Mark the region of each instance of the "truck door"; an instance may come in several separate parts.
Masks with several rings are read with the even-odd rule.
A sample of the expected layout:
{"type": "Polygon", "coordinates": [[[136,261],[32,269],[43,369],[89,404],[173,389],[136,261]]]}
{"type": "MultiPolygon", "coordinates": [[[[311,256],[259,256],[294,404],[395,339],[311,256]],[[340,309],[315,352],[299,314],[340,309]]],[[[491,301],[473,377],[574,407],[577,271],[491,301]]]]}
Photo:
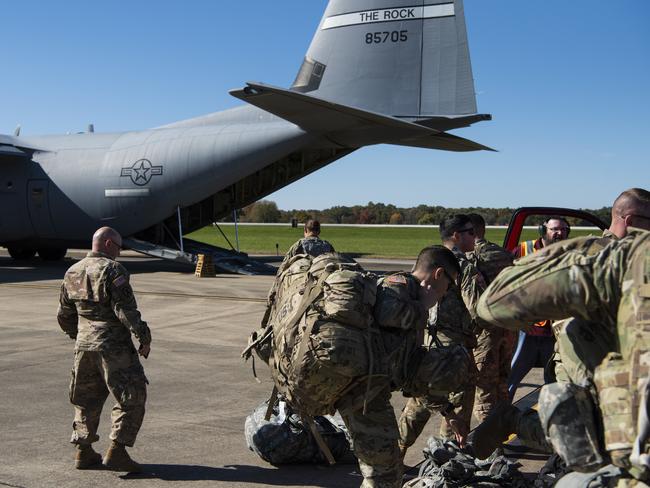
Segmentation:
{"type": "Polygon", "coordinates": [[[531,221],[536,217],[548,217],[552,216],[571,217],[577,218],[589,222],[601,230],[605,230],[608,226],[598,217],[585,211],[565,208],[547,207],[523,207],[518,209],[513,213],[504,240],[503,247],[510,251],[514,251],[520,242],[524,225],[531,225],[531,221]]]}

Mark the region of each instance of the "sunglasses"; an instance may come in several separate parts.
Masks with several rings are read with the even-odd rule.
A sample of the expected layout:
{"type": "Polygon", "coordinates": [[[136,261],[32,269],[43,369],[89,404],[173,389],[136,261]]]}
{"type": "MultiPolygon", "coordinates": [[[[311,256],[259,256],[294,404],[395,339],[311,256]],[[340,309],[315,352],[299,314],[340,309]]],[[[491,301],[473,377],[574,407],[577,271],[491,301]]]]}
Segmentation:
{"type": "Polygon", "coordinates": [[[462,234],[463,233],[468,233],[471,235],[475,235],[475,231],[474,228],[468,228],[466,229],[462,229],[457,231],[457,232],[462,234]]]}

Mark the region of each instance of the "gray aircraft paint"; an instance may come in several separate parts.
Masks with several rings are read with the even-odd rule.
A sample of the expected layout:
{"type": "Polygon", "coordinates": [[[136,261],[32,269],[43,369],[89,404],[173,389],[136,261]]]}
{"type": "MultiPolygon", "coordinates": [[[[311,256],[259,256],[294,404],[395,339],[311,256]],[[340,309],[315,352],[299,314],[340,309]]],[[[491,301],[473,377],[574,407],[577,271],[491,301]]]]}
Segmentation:
{"type": "Polygon", "coordinates": [[[366,0],[330,1],[291,91],[256,83],[231,93],[250,105],[142,131],[106,134],[98,133],[34,137],[0,136],[0,245],[38,247],[84,245],[99,225],[112,225],[124,235],[137,237],[164,222],[173,229],[176,209],[183,209],[184,230],[191,230],[228,214],[233,208],[253,201],[365,145],[385,143],[459,151],[489,149],[443,131],[490,118],[477,113],[465,27],[462,1],[366,0]]]}

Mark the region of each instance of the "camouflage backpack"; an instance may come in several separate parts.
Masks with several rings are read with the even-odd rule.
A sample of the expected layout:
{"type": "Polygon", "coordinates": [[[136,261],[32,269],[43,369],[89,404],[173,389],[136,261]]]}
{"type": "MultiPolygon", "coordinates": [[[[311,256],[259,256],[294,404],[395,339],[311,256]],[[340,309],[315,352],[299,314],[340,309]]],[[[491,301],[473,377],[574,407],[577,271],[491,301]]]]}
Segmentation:
{"type": "Polygon", "coordinates": [[[472,254],[474,259],[470,255],[470,260],[474,261],[475,265],[487,281],[487,284],[491,283],[502,270],[507,267],[512,265],[513,261],[513,257],[511,253],[499,246],[488,241],[480,241],[476,246],[472,254]]]}
{"type": "Polygon", "coordinates": [[[309,416],[332,413],[336,410],[335,404],[343,396],[365,380],[369,372],[369,339],[373,318],[372,310],[376,299],[376,276],[366,272],[355,262],[333,253],[316,256],[302,279],[295,278],[292,283],[282,283],[277,298],[277,312],[271,320],[273,331],[273,354],[270,364],[274,381],[279,393],[300,413],[309,416]],[[297,283],[302,283],[302,289],[295,293],[297,283]]]}
{"type": "Polygon", "coordinates": [[[275,300],[266,331],[256,333],[267,338],[268,349],[260,343],[254,346],[259,355],[268,355],[268,361],[278,393],[300,414],[310,416],[332,413],[336,410],[335,404],[345,393],[356,394],[360,385],[365,384],[371,372],[371,327],[373,323],[372,311],[376,297],[377,277],[365,271],[355,262],[335,253],[329,253],[313,258],[308,255],[296,255],[279,278],[275,300]]]}
{"type": "Polygon", "coordinates": [[[623,282],[622,295],[617,318],[618,352],[610,353],[596,369],[594,380],[598,392],[599,404],[604,426],[605,447],[612,459],[612,463],[626,470],[636,478],[642,480],[650,480],[650,387],[649,383],[650,363],[650,244],[648,238],[639,240],[641,247],[631,251],[631,259],[623,282]]]}

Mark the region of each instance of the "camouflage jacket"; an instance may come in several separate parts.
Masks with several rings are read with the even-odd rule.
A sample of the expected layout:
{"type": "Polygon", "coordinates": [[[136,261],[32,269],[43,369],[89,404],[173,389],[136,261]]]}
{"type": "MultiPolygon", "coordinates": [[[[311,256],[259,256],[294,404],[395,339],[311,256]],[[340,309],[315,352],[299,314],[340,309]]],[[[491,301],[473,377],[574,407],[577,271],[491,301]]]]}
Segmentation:
{"type": "Polygon", "coordinates": [[[379,281],[374,312],[374,319],[381,332],[386,357],[387,367],[390,372],[393,386],[401,387],[410,376],[410,362],[414,356],[415,351],[423,344],[428,312],[418,300],[419,282],[409,273],[401,272],[387,276],[379,281]]]}
{"type": "MultiPolygon", "coordinates": [[[[650,274],[650,233],[630,228],[628,236],[620,240],[606,243],[603,237],[582,237],[559,242],[546,247],[538,252],[516,261],[513,266],[504,270],[488,288],[479,301],[478,313],[481,318],[497,326],[516,330],[523,324],[546,319],[559,320],[574,316],[615,328],[616,324],[635,317],[633,303],[628,299],[622,301],[622,297],[631,295],[628,290],[624,293],[624,282],[633,287],[633,268],[639,259],[646,259],[645,272],[650,274]]],[[[625,350],[624,344],[612,345],[612,350],[625,350]]]]}
{"type": "Polygon", "coordinates": [[[261,321],[261,326],[264,327],[267,325],[272,309],[276,294],[278,289],[280,278],[283,273],[289,266],[293,258],[298,255],[305,254],[314,257],[327,253],[335,252],[333,246],[327,241],[314,236],[302,238],[292,245],[285,255],[282,262],[278,268],[275,280],[269,291],[267,298],[267,307],[265,312],[261,321]]]}
{"type": "Polygon", "coordinates": [[[446,295],[442,298],[440,302],[430,309],[428,319],[429,333],[436,336],[443,345],[460,344],[470,349],[476,347],[476,339],[473,330],[473,322],[469,312],[465,304],[459,287],[454,284],[452,284],[446,295]]]}
{"type": "MultiPolygon", "coordinates": [[[[600,320],[590,321],[579,318],[573,317],[569,319],[556,321],[551,325],[556,339],[555,347],[556,351],[553,357],[554,367],[557,382],[571,382],[579,385],[593,387],[593,374],[595,369],[616,344],[615,324],[600,320]]],[[[583,242],[585,255],[595,255],[607,246],[613,240],[619,240],[616,235],[606,229],[600,239],[588,239],[583,242]]]]}
{"type": "Polygon", "coordinates": [[[333,246],[327,241],[315,236],[309,236],[299,240],[292,245],[287,252],[281,264],[278,269],[277,275],[280,275],[288,265],[291,259],[298,254],[307,254],[313,257],[316,257],[326,253],[335,252],[333,246]]]}
{"type": "Polygon", "coordinates": [[[476,266],[483,276],[487,284],[491,283],[501,271],[513,263],[513,258],[512,254],[500,246],[484,239],[477,239],[474,251],[467,253],[467,258],[476,266]]]}
{"type": "Polygon", "coordinates": [[[141,318],[132,289],[129,283],[129,274],[123,266],[103,253],[90,252],[86,257],[69,268],[65,275],[61,288],[57,319],[62,330],[71,337],[76,339],[76,350],[92,351],[97,350],[101,351],[123,347],[132,347],[131,331],[141,344],[149,344],[151,340],[150,331],[146,323],[141,318]]]}

